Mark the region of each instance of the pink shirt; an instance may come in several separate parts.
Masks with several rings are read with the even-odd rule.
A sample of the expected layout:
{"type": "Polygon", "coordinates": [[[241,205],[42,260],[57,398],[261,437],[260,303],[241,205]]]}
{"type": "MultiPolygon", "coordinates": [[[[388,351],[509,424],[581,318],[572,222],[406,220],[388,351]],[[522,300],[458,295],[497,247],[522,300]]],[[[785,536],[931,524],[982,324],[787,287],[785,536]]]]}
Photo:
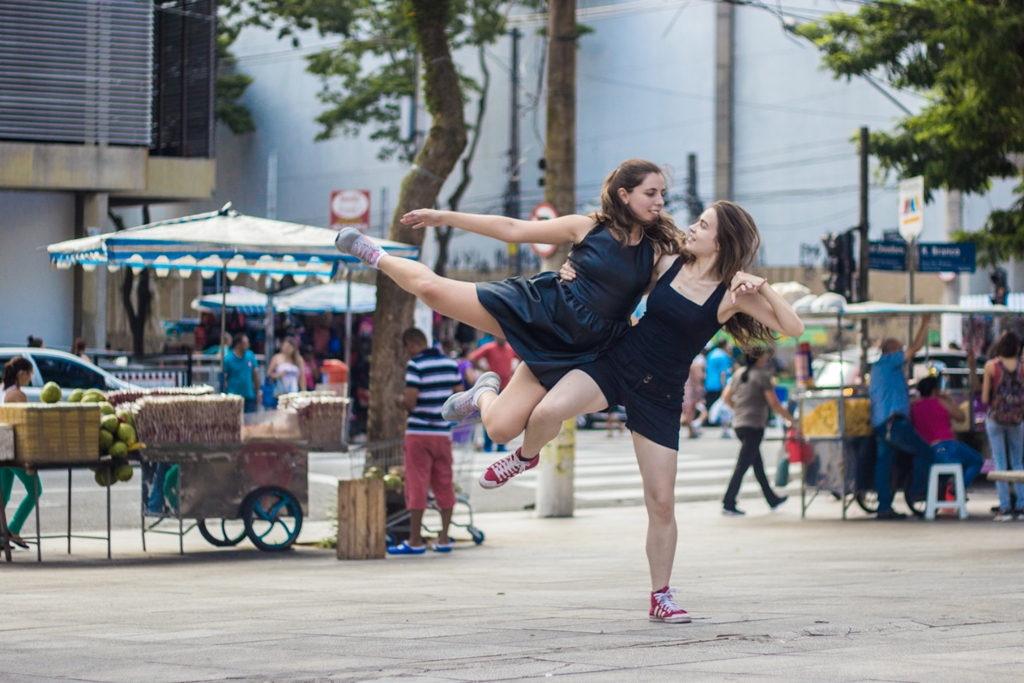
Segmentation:
{"type": "Polygon", "coordinates": [[[911,407],[911,421],[913,426],[923,439],[930,445],[943,441],[955,439],[949,414],[938,398],[924,398],[913,403],[911,407]]]}

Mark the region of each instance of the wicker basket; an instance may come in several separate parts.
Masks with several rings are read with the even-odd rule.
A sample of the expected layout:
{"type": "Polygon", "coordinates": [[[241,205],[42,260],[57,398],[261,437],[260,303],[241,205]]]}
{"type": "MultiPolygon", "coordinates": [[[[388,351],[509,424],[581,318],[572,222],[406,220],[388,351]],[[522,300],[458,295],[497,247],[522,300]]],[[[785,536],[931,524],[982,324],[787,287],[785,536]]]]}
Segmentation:
{"type": "Polygon", "coordinates": [[[57,464],[99,460],[99,448],[100,410],[98,406],[81,404],[40,404],[18,403],[14,404],[0,404],[0,422],[12,425],[14,429],[15,445],[15,465],[22,466],[57,464]]]}

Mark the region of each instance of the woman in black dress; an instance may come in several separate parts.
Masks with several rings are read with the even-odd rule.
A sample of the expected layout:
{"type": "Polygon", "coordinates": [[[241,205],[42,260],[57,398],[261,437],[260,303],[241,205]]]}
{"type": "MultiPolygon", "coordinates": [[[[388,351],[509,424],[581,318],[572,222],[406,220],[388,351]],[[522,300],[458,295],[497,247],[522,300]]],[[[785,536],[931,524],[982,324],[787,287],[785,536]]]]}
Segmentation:
{"type": "MultiPolygon", "coordinates": [[[[557,435],[562,421],[614,405],[624,404],[642,479],[649,518],[647,548],[652,584],[650,619],[670,623],[687,623],[691,617],[674,603],[669,586],[677,539],[674,511],[676,465],[684,385],[692,359],[722,326],[741,344],[771,341],[773,331],[796,337],[803,333],[803,324],[787,302],[758,277],[743,272],[756,255],[760,237],[751,215],[731,202],[715,202],[691,228],[683,254],[662,258],[656,268],[657,283],[649,296],[645,315],[606,355],[566,374],[532,411],[521,450],[509,457],[527,458],[539,454],[541,447],[557,435]]],[[[503,465],[505,458],[492,465],[480,480],[503,484],[517,474],[503,465]]],[[[568,264],[562,268],[562,277],[572,279],[575,270],[568,264]]]]}
{"type": "MultiPolygon", "coordinates": [[[[408,212],[401,221],[415,228],[449,225],[511,243],[574,244],[569,257],[579,276],[571,283],[561,281],[555,272],[545,272],[531,278],[517,277],[498,282],[470,283],[440,277],[422,263],[386,255],[373,242],[353,230],[342,230],[337,242],[340,251],[355,255],[366,264],[380,269],[404,289],[416,295],[433,310],[496,336],[505,338],[523,361],[499,398],[497,375],[484,372],[472,389],[455,396],[445,407],[445,418],[457,421],[478,412],[492,440],[504,444],[521,433],[533,408],[566,372],[605,353],[629,328],[629,317],[650,283],[654,264],[662,254],[677,252],[683,235],[668,216],[662,214],[666,184],[662,170],[651,162],[635,159],[624,162],[607,176],[601,192],[601,210],[586,216],[572,215],[540,222],[426,209],[408,212]]],[[[513,464],[522,471],[536,465],[537,458],[513,464]]]]}

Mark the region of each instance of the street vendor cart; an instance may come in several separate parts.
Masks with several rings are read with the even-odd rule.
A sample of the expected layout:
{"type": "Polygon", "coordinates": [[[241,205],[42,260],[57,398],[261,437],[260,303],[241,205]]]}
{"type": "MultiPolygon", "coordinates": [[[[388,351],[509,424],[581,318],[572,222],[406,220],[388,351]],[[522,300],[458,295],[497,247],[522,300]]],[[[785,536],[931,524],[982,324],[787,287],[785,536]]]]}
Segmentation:
{"type": "MultiPolygon", "coordinates": [[[[799,408],[802,434],[794,448],[802,453],[801,506],[803,517],[819,493],[826,492],[841,500],[843,520],[850,506],[856,503],[869,514],[877,511],[877,500],[874,495],[874,442],[866,380],[869,357],[866,344],[852,353],[844,348],[844,335],[852,330],[855,322],[894,317],[911,318],[925,314],[986,315],[998,316],[1018,314],[1002,306],[968,307],[949,305],[916,305],[866,302],[846,305],[840,310],[816,312],[798,312],[806,323],[835,324],[838,370],[825,387],[813,386],[800,388],[794,396],[799,408]]],[[[976,360],[972,352],[967,354],[966,368],[946,368],[929,357],[932,350],[927,345],[914,361],[918,372],[943,375],[943,387],[970,416],[963,424],[953,426],[959,435],[977,435],[979,420],[983,421],[983,414],[976,411],[976,393],[981,384],[973,379],[977,374],[976,360]]],[[[924,516],[924,501],[906,495],[911,474],[909,462],[896,462],[893,490],[904,489],[908,504],[915,514],[924,516]]],[[[968,348],[973,350],[973,325],[967,325],[968,348]]]]}

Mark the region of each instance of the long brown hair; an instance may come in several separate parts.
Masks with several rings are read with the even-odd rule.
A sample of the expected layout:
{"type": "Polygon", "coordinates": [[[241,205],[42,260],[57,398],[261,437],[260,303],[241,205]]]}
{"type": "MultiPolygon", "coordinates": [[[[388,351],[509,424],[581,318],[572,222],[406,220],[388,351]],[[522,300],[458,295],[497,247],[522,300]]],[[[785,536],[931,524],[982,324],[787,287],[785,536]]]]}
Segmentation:
{"type": "Polygon", "coordinates": [[[21,356],[15,356],[6,363],[3,368],[3,389],[6,389],[17,384],[17,376],[21,371],[33,371],[33,365],[29,360],[21,356]]]}
{"type": "MultiPolygon", "coordinates": [[[[755,221],[747,211],[733,202],[722,200],[714,203],[710,208],[714,209],[718,220],[717,241],[719,249],[714,266],[714,275],[728,286],[737,272],[747,269],[753,264],[760,246],[760,236],[755,221]]],[[[771,330],[748,314],[736,313],[725,323],[724,328],[741,347],[748,348],[756,344],[770,344],[776,339],[771,330]]],[[[681,257],[685,263],[694,261],[696,257],[684,251],[681,257]]]]}
{"type": "Polygon", "coordinates": [[[630,159],[623,162],[605,178],[601,192],[601,209],[589,215],[598,224],[604,226],[615,239],[623,245],[628,245],[633,225],[639,223],[645,236],[653,243],[656,257],[664,253],[678,253],[681,246],[682,233],[668,214],[662,213],[654,221],[643,222],[623,203],[618,194],[620,188],[630,192],[641,184],[650,174],[654,173],[666,176],[665,170],[652,162],[640,159],[630,159]]]}

